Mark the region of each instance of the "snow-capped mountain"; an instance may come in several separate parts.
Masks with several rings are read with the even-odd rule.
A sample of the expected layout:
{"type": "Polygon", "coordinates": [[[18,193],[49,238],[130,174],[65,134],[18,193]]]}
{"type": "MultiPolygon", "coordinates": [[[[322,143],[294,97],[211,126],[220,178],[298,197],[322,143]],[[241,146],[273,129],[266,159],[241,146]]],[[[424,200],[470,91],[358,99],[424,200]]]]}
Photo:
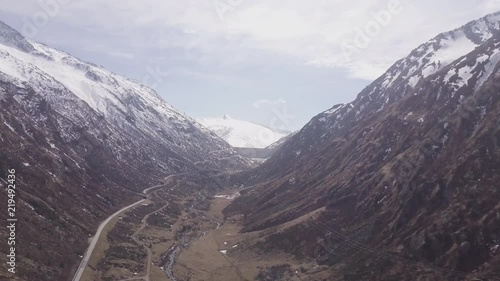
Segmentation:
{"type": "Polygon", "coordinates": [[[236,184],[248,187],[248,193],[236,199],[225,211],[226,216],[238,214],[246,217],[244,231],[270,233],[267,237],[258,237],[269,242],[259,247],[279,247],[286,253],[306,254],[325,265],[325,269],[305,279],[322,280],[326,276],[349,280],[496,280],[500,271],[498,244],[500,240],[500,193],[498,188],[500,157],[500,11],[467,24],[455,30],[443,33],[416,48],[406,57],[396,62],[389,70],[363,90],[353,102],[336,106],[312,119],[303,129],[293,136],[267,161],[252,171],[241,174],[236,184]],[[301,241],[300,249],[292,241],[301,241]]]}
{"type": "MultiPolygon", "coordinates": [[[[487,41],[500,31],[500,13],[493,13],[474,21],[454,30],[440,34],[412,51],[408,56],[398,61],[385,73],[362,91],[354,102],[338,105],[323,113],[319,118],[323,118],[331,130],[343,130],[341,123],[345,118],[355,121],[365,114],[377,112],[393,102],[407,95],[416,89],[418,83],[445,68],[487,41]]],[[[488,77],[498,59],[495,52],[480,58],[477,65],[485,69],[474,71],[474,76],[488,77]]],[[[468,80],[471,76],[472,65],[460,70],[455,76],[450,73],[450,77],[458,81],[457,87],[466,86],[468,80]]],[[[477,87],[481,86],[484,79],[478,81],[477,87]]]]}
{"type": "MultiPolygon", "coordinates": [[[[66,53],[26,39],[13,29],[0,21],[0,189],[6,188],[7,169],[15,169],[18,176],[18,216],[23,222],[19,230],[19,244],[30,245],[16,252],[24,280],[66,280],[73,265],[86,247],[86,238],[104,218],[124,205],[138,200],[143,189],[160,183],[168,175],[182,173],[209,173],[213,170],[236,170],[246,168],[251,162],[240,155],[222,139],[192,119],[180,113],[167,103],[153,90],[135,81],[113,73],[101,67],[85,62],[66,53]]],[[[6,193],[1,192],[0,201],[7,202],[6,193]]],[[[6,213],[0,213],[0,219],[5,220],[6,213]]],[[[0,279],[7,278],[1,271],[0,279]]]]}
{"type": "MultiPolygon", "coordinates": [[[[10,82],[20,87],[30,87],[50,103],[52,107],[64,115],[79,118],[82,112],[74,109],[74,101],[82,102],[98,115],[120,130],[137,138],[142,137],[153,139],[158,145],[163,145],[192,163],[212,158],[224,158],[233,157],[237,159],[237,154],[214,134],[190,118],[180,113],[159,97],[155,91],[135,81],[113,73],[101,67],[80,60],[66,53],[23,38],[14,30],[3,24],[0,28],[2,37],[0,47],[0,71],[3,81],[10,82]]],[[[238,159],[242,164],[245,159],[238,159]]],[[[159,165],[168,166],[167,162],[159,165]]]]}
{"type": "MultiPolygon", "coordinates": [[[[445,78],[454,84],[454,91],[447,96],[442,93],[437,93],[435,97],[441,101],[451,98],[458,98],[454,93],[472,85],[476,88],[480,87],[491,74],[500,58],[494,48],[486,52],[474,62],[467,61],[464,56],[485,44],[489,40],[500,31],[500,12],[496,12],[477,20],[472,21],[461,27],[454,30],[442,33],[414,49],[408,56],[397,61],[386,72],[360,92],[354,101],[346,104],[339,104],[313,118],[309,124],[300,132],[295,135],[294,139],[299,140],[301,149],[295,148],[295,152],[301,151],[305,148],[312,150],[319,147],[335,135],[344,133],[368,116],[373,116],[400,99],[414,93],[422,81],[432,77],[436,73],[456,63],[458,59],[462,59],[460,69],[452,69],[445,78]],[[319,135],[321,138],[311,138],[312,135],[319,135]],[[313,141],[308,144],[304,141],[313,141]]],[[[408,118],[416,118],[416,113],[409,113],[408,118]]]]}
{"type": "Polygon", "coordinates": [[[215,133],[227,142],[233,147],[252,148],[264,148],[278,141],[290,133],[276,130],[251,122],[234,119],[226,114],[221,117],[215,118],[203,118],[197,119],[198,122],[215,133]]]}

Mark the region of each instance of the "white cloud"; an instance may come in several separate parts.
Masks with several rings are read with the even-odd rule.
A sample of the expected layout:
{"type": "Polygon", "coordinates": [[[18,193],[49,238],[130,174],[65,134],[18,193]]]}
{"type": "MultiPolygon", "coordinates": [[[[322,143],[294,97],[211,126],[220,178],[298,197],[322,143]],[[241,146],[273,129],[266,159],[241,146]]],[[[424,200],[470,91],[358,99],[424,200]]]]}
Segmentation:
{"type": "Polygon", "coordinates": [[[134,59],[135,57],[135,55],[131,53],[121,52],[118,51],[114,52],[110,52],[109,55],[115,57],[126,59],[134,59]]]}
{"type": "Polygon", "coordinates": [[[482,8],[485,13],[488,13],[492,11],[492,10],[496,10],[500,9],[500,0],[485,0],[484,2],[483,0],[482,8]]]}
{"type": "MultiPolygon", "coordinates": [[[[102,38],[115,37],[119,45],[147,53],[150,48],[182,50],[183,59],[199,64],[229,67],[237,65],[269,63],[268,56],[284,57],[317,66],[344,69],[349,76],[369,80],[374,79],[398,59],[406,55],[416,46],[441,32],[452,29],[500,8],[500,0],[457,1],[449,0],[436,1],[426,0],[419,1],[405,0],[359,0],[354,2],[345,0],[300,0],[278,1],[262,0],[220,1],[224,3],[241,3],[225,11],[222,21],[213,5],[214,1],[186,0],[146,0],[142,1],[102,0],[77,1],[73,0],[27,0],[23,1],[9,1],[8,5],[2,5],[2,9],[11,11],[33,21],[33,15],[47,10],[50,5],[42,3],[61,3],[50,20],[62,22],[99,33],[102,38]],[[398,1],[403,9],[400,13],[392,13],[390,20],[379,28],[363,48],[358,48],[347,59],[342,49],[346,42],[353,42],[360,32],[375,22],[377,13],[388,10],[388,4],[398,1]],[[259,54],[268,54],[265,60],[259,54]]],[[[128,57],[129,52],[120,49],[113,54],[128,57]]]]}
{"type": "Polygon", "coordinates": [[[270,106],[283,105],[287,104],[286,100],[282,99],[284,98],[280,98],[275,100],[263,99],[258,100],[252,104],[256,108],[260,108],[264,106],[270,106]]]}

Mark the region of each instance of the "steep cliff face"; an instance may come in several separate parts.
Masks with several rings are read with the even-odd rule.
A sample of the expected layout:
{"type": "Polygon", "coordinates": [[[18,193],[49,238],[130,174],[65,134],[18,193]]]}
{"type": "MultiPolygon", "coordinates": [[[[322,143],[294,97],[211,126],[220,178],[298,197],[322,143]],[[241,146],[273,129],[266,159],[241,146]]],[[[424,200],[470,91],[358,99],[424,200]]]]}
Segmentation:
{"type": "MultiPolygon", "coordinates": [[[[65,280],[87,245],[86,238],[93,233],[101,220],[127,203],[140,199],[142,190],[157,183],[170,174],[194,171],[245,169],[250,161],[236,153],[227,143],[188,117],[180,113],[160,98],[153,90],[127,78],[112,73],[100,67],[84,62],[65,53],[25,39],[16,31],[0,22],[0,179],[0,187],[7,188],[6,175],[8,169],[15,169],[17,177],[17,213],[19,221],[18,240],[18,268],[22,268],[16,277],[25,280],[65,280]]],[[[6,193],[1,192],[0,201],[7,202],[6,193]]],[[[6,270],[1,270],[0,276],[6,277],[6,270]]],[[[2,241],[8,233],[1,231],[2,241]]],[[[6,213],[2,212],[0,219],[6,219],[6,213]]],[[[8,250],[1,246],[2,256],[8,250]]]]}
{"type": "Polygon", "coordinates": [[[287,223],[287,230],[269,236],[267,242],[286,250],[317,258],[321,262],[334,264],[332,276],[349,280],[444,280],[448,278],[496,278],[499,274],[500,195],[495,183],[499,180],[500,154],[500,129],[499,14],[493,14],[450,32],[444,33],[417,48],[407,57],[395,63],[387,72],[361,92],[353,103],[336,106],[316,117],[291,139],[270,159],[260,167],[234,178],[237,183],[252,187],[224,211],[229,215],[240,213],[245,215],[245,231],[261,230],[287,223]],[[293,220],[308,214],[312,217],[306,222],[293,220]],[[298,250],[289,244],[300,245],[298,250]]]}

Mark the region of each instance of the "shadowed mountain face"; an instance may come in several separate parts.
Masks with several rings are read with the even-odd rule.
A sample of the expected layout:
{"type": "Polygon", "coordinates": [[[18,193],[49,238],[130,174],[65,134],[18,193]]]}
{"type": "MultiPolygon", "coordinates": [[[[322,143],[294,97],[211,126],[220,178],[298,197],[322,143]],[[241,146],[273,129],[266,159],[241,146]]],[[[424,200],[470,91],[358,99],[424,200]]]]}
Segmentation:
{"type": "MultiPolygon", "coordinates": [[[[65,53],[25,39],[16,31],[0,22],[0,163],[0,187],[7,188],[6,175],[8,169],[15,169],[17,177],[17,216],[19,220],[18,239],[18,277],[28,280],[66,280],[86,248],[88,235],[94,233],[100,221],[121,207],[142,198],[138,193],[170,174],[194,171],[245,169],[250,162],[238,154],[220,138],[166,103],[152,90],[132,80],[112,73],[100,67],[82,61],[65,53]]],[[[1,192],[0,197],[1,202],[7,202],[6,192],[1,192]]],[[[1,231],[0,238],[6,242],[7,232],[1,231]]],[[[2,211],[0,218],[5,221],[7,213],[2,211]]],[[[7,248],[1,247],[1,253],[6,255],[7,248]]],[[[6,271],[2,270],[0,276],[6,277],[6,271]]]]}
{"type": "Polygon", "coordinates": [[[331,275],[343,280],[499,280],[500,266],[500,192],[498,188],[500,161],[500,37],[499,32],[500,14],[496,13],[470,23],[456,30],[441,34],[417,48],[407,57],[398,61],[383,75],[362,91],[352,103],[337,106],[317,116],[299,132],[289,139],[278,152],[260,167],[234,177],[236,183],[252,187],[225,210],[226,215],[245,214],[245,231],[270,229],[278,225],[286,230],[268,235],[266,242],[269,247],[276,247],[304,258],[315,258],[321,263],[330,265],[331,275]],[[310,216],[310,220],[303,221],[304,216],[310,216]]]}

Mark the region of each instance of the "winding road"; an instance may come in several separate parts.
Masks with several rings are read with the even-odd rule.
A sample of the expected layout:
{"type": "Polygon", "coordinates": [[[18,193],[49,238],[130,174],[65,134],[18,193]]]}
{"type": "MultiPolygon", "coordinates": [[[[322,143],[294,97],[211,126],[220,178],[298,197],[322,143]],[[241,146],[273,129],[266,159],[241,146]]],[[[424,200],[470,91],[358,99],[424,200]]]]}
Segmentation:
{"type": "MultiPolygon", "coordinates": [[[[130,205],[125,207],[111,215],[104,221],[99,225],[98,229],[89,246],[72,280],[73,281],[79,281],[82,277],[84,272],[87,267],[93,252],[101,236],[102,232],[109,223],[112,220],[118,216],[122,213],[127,211],[147,201],[149,199],[142,199],[130,205]]],[[[165,185],[159,185],[144,189],[143,194],[149,195],[149,192],[154,189],[164,186],[165,185]]],[[[167,179],[177,175],[171,175],[165,179],[167,179]]]]}
{"type": "MultiPolygon", "coordinates": [[[[136,243],[144,247],[147,253],[147,260],[146,275],[141,277],[136,277],[132,278],[124,279],[121,281],[138,280],[150,281],[151,270],[152,258],[152,251],[150,247],[142,242],[138,237],[139,233],[143,231],[147,225],[147,222],[150,216],[163,210],[169,206],[169,202],[162,207],[144,216],[142,220],[141,225],[139,228],[131,237],[136,243]]],[[[156,193],[155,191],[153,194],[156,193]]]]}
{"type": "MultiPolygon", "coordinates": [[[[108,224],[115,218],[121,214],[130,210],[139,205],[144,203],[152,198],[151,197],[154,193],[152,190],[165,186],[164,184],[147,188],[143,190],[142,194],[147,195],[147,199],[142,199],[132,204],[121,209],[110,216],[100,224],[95,234],[76,271],[72,281],[80,281],[82,278],[86,268],[89,266],[89,262],[102,233],[108,224]]],[[[126,280],[143,280],[150,281],[151,264],[152,254],[151,249],[142,243],[137,237],[138,235],[146,226],[149,216],[166,208],[170,205],[167,203],[166,205],[147,215],[143,219],[141,225],[137,231],[132,235],[132,239],[137,243],[143,246],[146,250],[148,255],[147,262],[147,271],[145,276],[139,277],[134,277],[126,280]]],[[[185,172],[187,173],[182,173],[171,175],[165,178],[165,182],[172,177],[191,174],[197,172],[185,172]]],[[[171,268],[175,262],[175,257],[178,252],[173,254],[172,260],[170,266],[171,268]]],[[[172,273],[169,275],[166,269],[167,274],[174,280],[176,280],[172,273]]],[[[221,224],[212,219],[211,218],[217,225],[217,229],[221,224]]],[[[194,202],[190,209],[193,212],[194,202]]],[[[181,244],[176,246],[182,246],[181,244]]],[[[180,251],[180,248],[176,250],[180,251]]]]}

